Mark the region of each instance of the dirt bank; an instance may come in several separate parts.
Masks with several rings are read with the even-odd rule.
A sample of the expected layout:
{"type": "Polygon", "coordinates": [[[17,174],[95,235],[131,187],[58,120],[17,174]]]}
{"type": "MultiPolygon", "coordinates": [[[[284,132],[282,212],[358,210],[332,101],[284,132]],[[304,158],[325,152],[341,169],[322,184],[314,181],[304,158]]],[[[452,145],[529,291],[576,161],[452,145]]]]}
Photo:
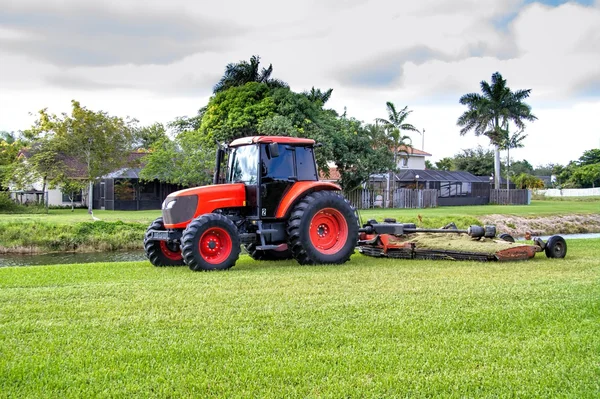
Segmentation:
{"type": "Polygon", "coordinates": [[[517,237],[523,237],[528,230],[533,235],[573,234],[580,233],[593,233],[600,232],[600,214],[553,216],[535,216],[529,217],[494,214],[482,217],[481,221],[485,224],[495,225],[499,233],[507,233],[517,237]]]}

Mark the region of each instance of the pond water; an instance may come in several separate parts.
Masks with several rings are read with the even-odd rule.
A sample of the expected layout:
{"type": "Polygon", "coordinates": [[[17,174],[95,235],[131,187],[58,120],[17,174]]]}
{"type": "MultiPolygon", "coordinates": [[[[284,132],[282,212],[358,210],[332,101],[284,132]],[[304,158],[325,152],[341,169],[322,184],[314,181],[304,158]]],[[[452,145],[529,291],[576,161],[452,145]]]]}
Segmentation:
{"type": "Polygon", "coordinates": [[[106,262],[117,262],[140,261],[147,260],[143,251],[116,251],[112,252],[76,253],[60,253],[38,254],[28,255],[30,254],[0,254],[0,267],[13,266],[26,266],[41,265],[62,264],[83,263],[106,262]]]}
{"type": "MultiPolygon", "coordinates": [[[[26,266],[83,263],[106,262],[116,262],[143,261],[147,260],[143,251],[115,251],[113,252],[75,253],[57,253],[29,255],[25,254],[0,254],[0,267],[15,266],[26,266]]],[[[566,239],[583,239],[600,238],[600,233],[588,233],[584,234],[559,234],[566,239]]],[[[540,236],[545,241],[550,237],[548,236],[540,236]]],[[[525,238],[517,238],[521,241],[525,238]]]]}

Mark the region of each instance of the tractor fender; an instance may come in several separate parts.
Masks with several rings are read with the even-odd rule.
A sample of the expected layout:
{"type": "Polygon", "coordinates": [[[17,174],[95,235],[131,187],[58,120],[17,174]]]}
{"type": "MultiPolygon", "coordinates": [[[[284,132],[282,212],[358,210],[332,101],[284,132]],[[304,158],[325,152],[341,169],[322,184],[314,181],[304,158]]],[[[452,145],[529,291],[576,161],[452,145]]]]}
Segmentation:
{"type": "Polygon", "coordinates": [[[317,181],[303,181],[299,182],[296,182],[287,192],[282,199],[276,211],[276,218],[280,219],[285,217],[293,206],[293,205],[307,194],[312,192],[325,190],[334,191],[341,191],[341,187],[333,183],[317,181]]]}

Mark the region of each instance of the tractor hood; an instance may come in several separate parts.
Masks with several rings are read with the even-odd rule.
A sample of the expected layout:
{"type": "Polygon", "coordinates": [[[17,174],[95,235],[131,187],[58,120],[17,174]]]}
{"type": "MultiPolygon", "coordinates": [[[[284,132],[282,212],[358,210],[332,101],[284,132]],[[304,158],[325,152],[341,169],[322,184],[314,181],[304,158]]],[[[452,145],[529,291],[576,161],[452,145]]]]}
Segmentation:
{"type": "Polygon", "coordinates": [[[200,215],[213,212],[218,209],[240,207],[246,206],[246,198],[245,185],[241,183],[229,184],[212,185],[192,188],[178,191],[171,194],[167,197],[163,203],[162,208],[163,221],[166,228],[185,228],[190,221],[200,215]]]}

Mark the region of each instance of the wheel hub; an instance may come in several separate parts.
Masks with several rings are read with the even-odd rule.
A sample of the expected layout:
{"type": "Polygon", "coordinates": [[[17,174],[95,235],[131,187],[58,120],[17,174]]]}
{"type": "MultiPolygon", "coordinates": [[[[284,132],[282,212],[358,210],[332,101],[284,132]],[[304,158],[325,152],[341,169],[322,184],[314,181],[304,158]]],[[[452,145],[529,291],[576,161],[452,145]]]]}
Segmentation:
{"type": "Polygon", "coordinates": [[[314,215],[309,228],[309,234],[311,242],[316,249],[325,254],[333,254],[338,252],[345,244],[347,240],[348,228],[347,223],[341,212],[333,208],[326,208],[319,211],[314,215]]]}
{"type": "Polygon", "coordinates": [[[227,232],[220,228],[215,227],[209,229],[203,233],[199,241],[199,251],[202,257],[208,262],[213,264],[217,264],[225,261],[231,252],[232,248],[231,238],[227,232]]]}

